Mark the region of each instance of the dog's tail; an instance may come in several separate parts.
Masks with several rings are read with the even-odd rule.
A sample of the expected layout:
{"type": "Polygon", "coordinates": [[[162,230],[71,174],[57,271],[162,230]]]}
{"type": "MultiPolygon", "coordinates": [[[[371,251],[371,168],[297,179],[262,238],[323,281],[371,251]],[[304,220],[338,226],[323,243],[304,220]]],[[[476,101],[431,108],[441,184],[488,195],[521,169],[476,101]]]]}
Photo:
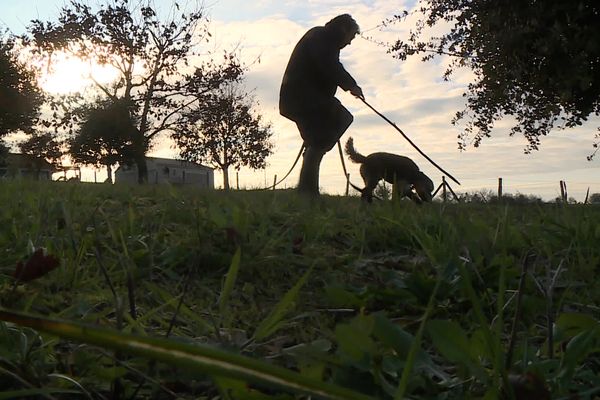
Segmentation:
{"type": "Polygon", "coordinates": [[[366,157],[363,155],[357,152],[353,144],[353,138],[349,137],[346,143],[345,148],[346,154],[349,156],[350,160],[356,163],[363,163],[366,161],[366,157]]]}

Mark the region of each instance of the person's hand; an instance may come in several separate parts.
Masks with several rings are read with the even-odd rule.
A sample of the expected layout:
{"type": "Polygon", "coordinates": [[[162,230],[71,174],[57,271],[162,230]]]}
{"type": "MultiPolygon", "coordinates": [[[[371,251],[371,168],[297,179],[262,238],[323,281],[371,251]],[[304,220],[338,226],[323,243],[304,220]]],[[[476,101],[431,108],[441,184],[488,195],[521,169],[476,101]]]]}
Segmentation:
{"type": "Polygon", "coordinates": [[[357,85],[349,89],[350,93],[356,97],[362,100],[364,100],[364,96],[361,88],[357,85]]]}

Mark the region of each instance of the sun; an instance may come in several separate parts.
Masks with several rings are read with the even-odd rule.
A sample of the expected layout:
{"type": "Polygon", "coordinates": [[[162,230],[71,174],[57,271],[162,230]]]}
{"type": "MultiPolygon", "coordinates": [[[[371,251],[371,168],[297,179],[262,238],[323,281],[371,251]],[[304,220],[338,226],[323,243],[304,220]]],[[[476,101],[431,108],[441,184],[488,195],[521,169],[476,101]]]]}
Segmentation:
{"type": "Polygon", "coordinates": [[[56,56],[55,54],[50,68],[46,68],[40,80],[40,86],[45,91],[54,94],[66,94],[84,91],[88,87],[94,85],[94,80],[99,83],[106,84],[118,79],[118,71],[113,67],[90,63],[75,57],[64,55],[56,56]]]}

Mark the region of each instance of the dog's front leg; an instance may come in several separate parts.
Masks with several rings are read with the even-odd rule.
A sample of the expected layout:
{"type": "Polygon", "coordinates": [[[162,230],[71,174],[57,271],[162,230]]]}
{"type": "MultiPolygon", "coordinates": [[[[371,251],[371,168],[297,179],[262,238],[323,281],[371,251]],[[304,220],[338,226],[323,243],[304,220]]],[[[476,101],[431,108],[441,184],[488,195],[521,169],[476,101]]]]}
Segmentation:
{"type": "Polygon", "coordinates": [[[368,191],[366,187],[362,192],[361,195],[361,199],[366,202],[368,203],[372,203],[373,197],[373,190],[368,191]]]}
{"type": "Polygon", "coordinates": [[[411,188],[412,190],[412,186],[406,181],[402,180],[396,180],[394,185],[393,186],[394,198],[401,199],[404,197],[408,197],[411,198],[412,193],[411,188]]]}

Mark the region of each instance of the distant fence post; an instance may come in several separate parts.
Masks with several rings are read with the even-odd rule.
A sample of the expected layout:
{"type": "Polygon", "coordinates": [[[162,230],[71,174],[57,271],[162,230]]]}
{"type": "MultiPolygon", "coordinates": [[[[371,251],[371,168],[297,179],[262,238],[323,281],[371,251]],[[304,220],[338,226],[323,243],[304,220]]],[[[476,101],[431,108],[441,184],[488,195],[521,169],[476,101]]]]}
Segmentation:
{"type": "Polygon", "coordinates": [[[442,197],[444,204],[447,200],[447,185],[446,180],[444,175],[442,178],[442,197]]]}
{"type": "Polygon", "coordinates": [[[501,199],[503,195],[503,180],[500,176],[500,178],[498,178],[498,199],[501,199]]]}
{"type": "Polygon", "coordinates": [[[95,169],[94,172],[94,183],[97,183],[97,174],[95,169]]]}
{"type": "Polygon", "coordinates": [[[238,191],[239,189],[239,172],[236,172],[236,185],[238,191]]]}
{"type": "Polygon", "coordinates": [[[568,196],[567,193],[566,182],[562,180],[560,182],[561,195],[561,199],[565,204],[567,201],[568,196]]]}
{"type": "Polygon", "coordinates": [[[584,204],[588,204],[589,198],[590,188],[588,187],[585,199],[584,204]]]}
{"type": "Polygon", "coordinates": [[[346,176],[346,185],[345,196],[349,196],[350,177],[350,173],[347,173],[346,176]]]}
{"type": "Polygon", "coordinates": [[[277,180],[277,174],[275,174],[274,177],[273,185],[273,189],[274,191],[276,186],[277,180]]]}

